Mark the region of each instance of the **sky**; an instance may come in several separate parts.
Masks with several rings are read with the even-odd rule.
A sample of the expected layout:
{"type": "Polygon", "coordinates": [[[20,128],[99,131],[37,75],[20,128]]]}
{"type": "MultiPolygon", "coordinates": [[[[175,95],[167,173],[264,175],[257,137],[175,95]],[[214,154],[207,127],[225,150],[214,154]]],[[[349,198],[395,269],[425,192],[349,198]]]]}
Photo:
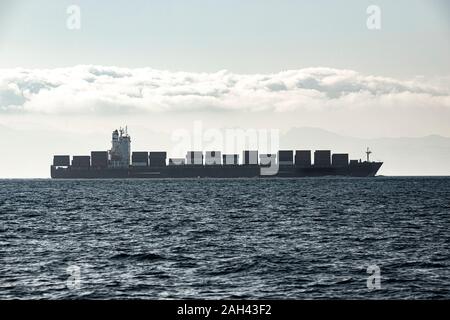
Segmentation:
{"type": "MultiPolygon", "coordinates": [[[[250,128],[279,130],[284,134],[296,128],[313,127],[347,136],[367,139],[439,136],[450,137],[450,2],[434,0],[364,1],[359,0],[315,1],[254,0],[200,1],[49,1],[0,0],[0,130],[9,138],[0,140],[0,177],[47,177],[52,153],[87,153],[91,150],[109,148],[110,132],[118,126],[128,125],[136,147],[145,149],[170,147],[167,137],[200,122],[205,129],[250,128]],[[366,23],[373,13],[366,10],[373,5],[380,9],[378,28],[370,29],[366,23]],[[79,28],[73,28],[73,12],[67,9],[74,5],[80,10],[79,28]],[[36,161],[24,160],[22,166],[16,155],[24,159],[31,149],[36,161]]],[[[450,166],[438,171],[450,174],[450,166]]]]}
{"type": "Polygon", "coordinates": [[[224,69],[239,73],[263,73],[311,67],[327,67],[356,70],[364,73],[403,78],[420,75],[447,76],[450,69],[450,4],[444,0],[404,0],[392,1],[336,0],[299,1],[291,0],[223,0],[177,0],[159,1],[143,0],[127,1],[123,0],[107,1],[1,0],[0,5],[0,67],[49,68],[88,64],[127,67],[148,67],[173,71],[212,72],[224,69]],[[81,29],[74,31],[66,28],[67,7],[74,4],[81,8],[81,29]],[[376,31],[366,29],[367,7],[376,4],[381,10],[381,29],[376,31]]]}

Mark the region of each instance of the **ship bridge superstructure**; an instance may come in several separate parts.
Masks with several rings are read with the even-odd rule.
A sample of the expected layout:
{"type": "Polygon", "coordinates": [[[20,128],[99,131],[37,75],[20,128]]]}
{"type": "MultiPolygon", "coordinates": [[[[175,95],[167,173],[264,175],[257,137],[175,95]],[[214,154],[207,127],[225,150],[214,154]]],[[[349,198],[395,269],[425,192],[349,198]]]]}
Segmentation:
{"type": "Polygon", "coordinates": [[[131,139],[127,131],[127,127],[123,128],[120,128],[113,131],[112,136],[112,148],[108,151],[109,157],[109,167],[118,168],[125,168],[130,165],[131,145],[131,139]]]}

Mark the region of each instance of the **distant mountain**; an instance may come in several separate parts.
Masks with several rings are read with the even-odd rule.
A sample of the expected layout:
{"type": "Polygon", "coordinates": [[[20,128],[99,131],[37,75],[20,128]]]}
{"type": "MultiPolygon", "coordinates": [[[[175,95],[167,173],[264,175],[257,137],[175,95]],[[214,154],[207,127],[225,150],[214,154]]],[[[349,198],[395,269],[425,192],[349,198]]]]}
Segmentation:
{"type": "Polygon", "coordinates": [[[387,175],[450,175],[450,138],[435,135],[413,138],[388,138],[366,139],[344,136],[321,129],[317,128],[301,127],[303,128],[294,128],[285,133],[280,136],[280,147],[288,149],[329,149],[336,153],[343,152],[350,154],[350,158],[357,159],[366,159],[365,151],[368,146],[373,152],[371,156],[371,160],[379,160],[384,162],[384,163],[378,174],[387,175]]]}

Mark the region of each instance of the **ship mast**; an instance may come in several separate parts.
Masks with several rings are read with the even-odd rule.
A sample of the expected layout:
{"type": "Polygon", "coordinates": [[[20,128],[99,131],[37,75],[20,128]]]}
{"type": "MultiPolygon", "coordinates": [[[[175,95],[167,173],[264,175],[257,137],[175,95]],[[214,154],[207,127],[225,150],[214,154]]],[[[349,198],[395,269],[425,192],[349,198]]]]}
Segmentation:
{"type": "Polygon", "coordinates": [[[367,157],[367,162],[370,162],[370,155],[372,152],[372,150],[371,152],[367,146],[367,149],[365,153],[366,153],[367,157]]]}

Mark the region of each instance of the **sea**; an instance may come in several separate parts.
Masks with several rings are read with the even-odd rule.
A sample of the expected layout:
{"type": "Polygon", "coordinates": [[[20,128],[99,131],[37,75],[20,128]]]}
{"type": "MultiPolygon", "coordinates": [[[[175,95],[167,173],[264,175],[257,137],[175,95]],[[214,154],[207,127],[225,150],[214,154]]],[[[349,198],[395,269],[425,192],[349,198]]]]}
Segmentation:
{"type": "Polygon", "coordinates": [[[450,177],[395,177],[351,178],[325,177],[321,178],[277,179],[72,180],[0,180],[0,299],[336,299],[450,299],[450,177]]]}

